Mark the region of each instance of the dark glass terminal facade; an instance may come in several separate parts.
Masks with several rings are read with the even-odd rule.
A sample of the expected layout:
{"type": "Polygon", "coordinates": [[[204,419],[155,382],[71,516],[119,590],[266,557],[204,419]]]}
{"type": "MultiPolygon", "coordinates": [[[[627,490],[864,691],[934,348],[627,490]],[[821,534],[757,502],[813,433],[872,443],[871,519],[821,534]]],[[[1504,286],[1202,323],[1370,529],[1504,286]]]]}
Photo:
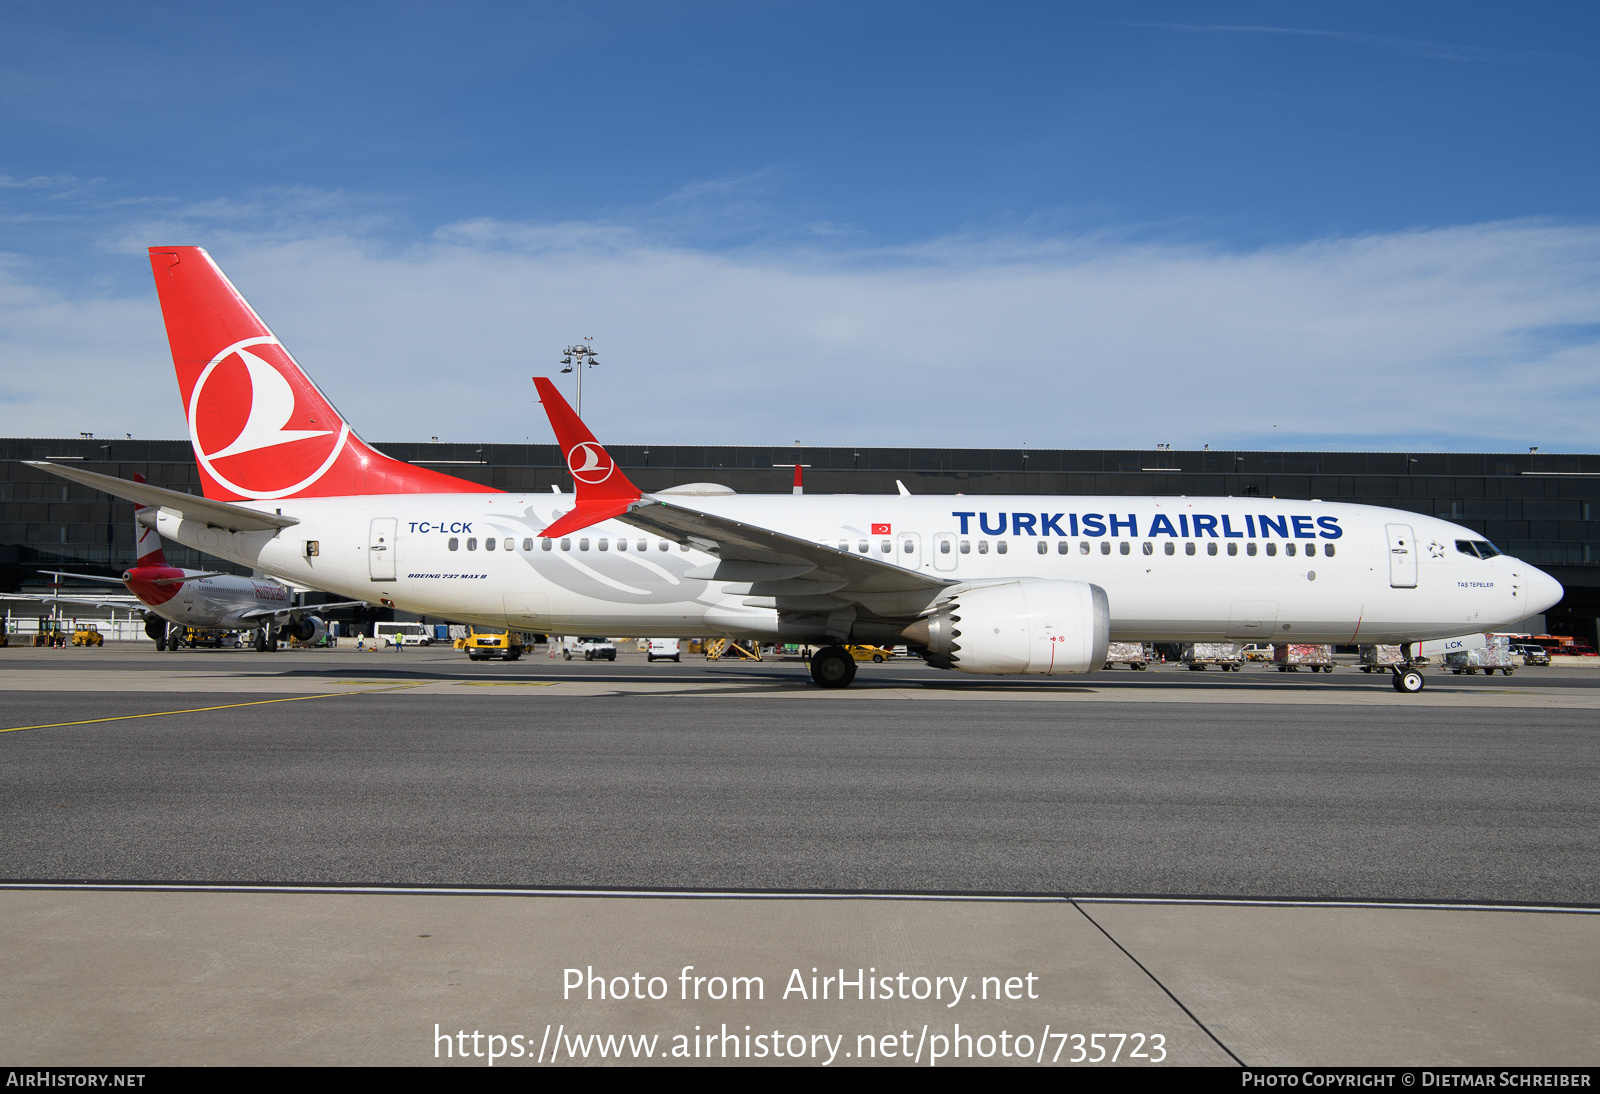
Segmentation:
{"type": "MultiPolygon", "coordinates": [[[[608,450],[636,483],[647,491],[692,482],[718,482],[742,493],[788,493],[794,464],[804,464],[807,493],[893,494],[900,479],[913,494],[975,494],[1259,496],[1375,504],[1453,520],[1551,573],[1568,588],[1566,600],[1549,614],[1549,627],[1595,642],[1600,605],[1600,454],[1162,451],[609,445],[608,450]]],[[[119,477],[142,471],[153,484],[198,493],[198,472],[188,441],[76,439],[0,439],[0,592],[40,583],[39,569],[62,568],[115,575],[134,560],[130,505],[24,465],[25,460],[52,460],[119,477]]],[[[509,491],[572,489],[556,445],[399,442],[375,446],[392,457],[509,491]]],[[[238,569],[168,541],[168,562],[181,566],[238,569]]]]}

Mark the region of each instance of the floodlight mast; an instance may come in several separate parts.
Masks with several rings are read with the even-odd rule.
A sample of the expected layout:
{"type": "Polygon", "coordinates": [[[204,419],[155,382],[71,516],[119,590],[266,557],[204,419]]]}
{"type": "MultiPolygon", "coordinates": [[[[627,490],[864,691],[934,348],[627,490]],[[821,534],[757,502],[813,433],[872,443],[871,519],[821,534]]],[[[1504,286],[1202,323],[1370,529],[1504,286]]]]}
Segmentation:
{"type": "Polygon", "coordinates": [[[592,347],[592,338],[566,348],[561,363],[565,366],[562,370],[563,374],[576,372],[577,385],[574,411],[580,418],[582,413],[581,396],[583,374],[586,367],[593,367],[598,364],[598,359],[592,347]]]}

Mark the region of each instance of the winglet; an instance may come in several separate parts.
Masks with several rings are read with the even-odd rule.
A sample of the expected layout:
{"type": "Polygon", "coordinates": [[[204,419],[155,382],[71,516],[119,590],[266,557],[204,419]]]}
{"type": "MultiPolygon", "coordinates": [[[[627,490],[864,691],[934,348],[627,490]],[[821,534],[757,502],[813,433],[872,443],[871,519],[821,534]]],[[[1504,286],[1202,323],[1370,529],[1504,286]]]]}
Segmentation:
{"type": "Polygon", "coordinates": [[[533,377],[534,382],[575,484],[577,506],[543,530],[540,535],[547,538],[575,531],[626,512],[641,496],[641,492],[627,477],[576,414],[547,377],[533,377]]]}

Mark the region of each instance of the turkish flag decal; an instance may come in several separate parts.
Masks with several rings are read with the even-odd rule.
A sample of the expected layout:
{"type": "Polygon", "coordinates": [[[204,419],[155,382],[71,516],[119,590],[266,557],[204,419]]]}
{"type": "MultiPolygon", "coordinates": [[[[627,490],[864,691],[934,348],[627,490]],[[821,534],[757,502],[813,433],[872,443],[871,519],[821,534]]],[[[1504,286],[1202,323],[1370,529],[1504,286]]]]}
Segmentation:
{"type": "Polygon", "coordinates": [[[871,534],[876,535],[891,535],[891,524],[886,523],[878,524],[876,523],[871,525],[871,534]]]}

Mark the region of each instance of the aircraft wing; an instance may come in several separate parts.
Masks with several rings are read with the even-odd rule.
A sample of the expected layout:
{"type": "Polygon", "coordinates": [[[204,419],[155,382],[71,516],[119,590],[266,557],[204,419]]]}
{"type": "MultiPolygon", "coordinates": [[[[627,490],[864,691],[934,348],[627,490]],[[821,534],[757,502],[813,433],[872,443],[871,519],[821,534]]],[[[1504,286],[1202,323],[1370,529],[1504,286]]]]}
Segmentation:
{"type": "Polygon", "coordinates": [[[613,519],[680,543],[690,542],[722,560],[704,575],[691,571],[690,576],[774,586],[770,591],[753,586],[752,593],[780,596],[790,592],[825,592],[845,600],[857,599],[854,594],[907,593],[941,588],[952,582],[800,538],[670,503],[645,495],[626,512],[613,519]]]}
{"type": "Polygon", "coordinates": [[[849,633],[848,623],[861,610],[884,621],[915,619],[936,599],[939,590],[956,583],[885,562],[642,494],[615,463],[547,378],[535,377],[534,381],[574,480],[576,506],[541,531],[543,537],[561,536],[610,518],[681,543],[691,543],[718,558],[715,563],[687,571],[690,578],[730,582],[729,593],[747,592],[746,606],[775,608],[781,615],[826,617],[828,633],[849,633]]]}
{"type": "Polygon", "coordinates": [[[190,494],[44,461],[22,461],[27,465],[92,488],[148,507],[178,513],[183,519],[201,522],[233,532],[283,529],[300,523],[297,518],[260,512],[230,503],[211,500],[190,494]]]}
{"type": "Polygon", "coordinates": [[[57,596],[32,596],[24,594],[2,594],[0,600],[16,600],[37,603],[68,604],[100,608],[133,610],[146,608],[144,604],[135,597],[94,599],[57,596]]]}
{"type": "Polygon", "coordinates": [[[286,608],[261,608],[242,613],[238,618],[242,621],[252,621],[265,619],[269,617],[276,619],[297,615],[316,614],[320,611],[349,607],[367,606],[370,602],[358,600],[352,600],[286,608]]]}

